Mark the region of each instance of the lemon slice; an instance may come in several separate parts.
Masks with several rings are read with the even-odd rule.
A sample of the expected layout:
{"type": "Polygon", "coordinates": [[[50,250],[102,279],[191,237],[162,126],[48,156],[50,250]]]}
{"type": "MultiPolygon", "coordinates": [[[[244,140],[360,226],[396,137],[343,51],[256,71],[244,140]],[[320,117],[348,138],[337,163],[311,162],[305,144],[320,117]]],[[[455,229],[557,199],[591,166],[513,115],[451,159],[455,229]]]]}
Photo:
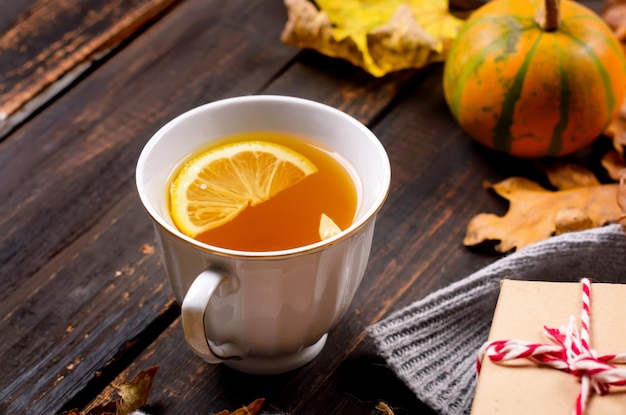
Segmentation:
{"type": "Polygon", "coordinates": [[[231,221],[248,206],[254,206],[265,201],[317,171],[316,166],[300,154],[284,146],[269,142],[259,141],[247,141],[228,144],[211,149],[196,156],[186,162],[173,181],[170,190],[170,213],[177,227],[185,234],[192,237],[231,221]]]}
{"type": "Polygon", "coordinates": [[[323,240],[330,238],[335,235],[341,232],[341,230],[337,224],[328,216],[322,212],[320,219],[319,232],[320,239],[323,240]]]}

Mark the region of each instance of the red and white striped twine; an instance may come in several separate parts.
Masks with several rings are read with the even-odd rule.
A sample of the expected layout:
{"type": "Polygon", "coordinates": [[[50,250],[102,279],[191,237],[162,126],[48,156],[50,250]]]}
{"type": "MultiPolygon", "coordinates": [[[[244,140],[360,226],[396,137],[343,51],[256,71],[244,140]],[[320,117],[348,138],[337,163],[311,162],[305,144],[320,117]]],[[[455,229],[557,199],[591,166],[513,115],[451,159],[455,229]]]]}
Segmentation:
{"type": "Polygon", "coordinates": [[[589,279],[585,278],[581,280],[582,290],[582,302],[580,331],[576,327],[573,315],[567,327],[555,328],[544,327],[545,333],[555,344],[536,344],[518,340],[499,340],[485,343],[479,352],[477,363],[477,372],[480,373],[482,361],[485,356],[495,362],[499,362],[516,359],[525,358],[542,365],[551,367],[571,374],[581,379],[581,388],[573,411],[573,415],[582,415],[585,411],[591,390],[600,395],[607,393],[610,385],[621,386],[626,385],[626,369],[617,367],[612,363],[626,363],[626,353],[612,354],[598,356],[595,350],[590,348],[590,319],[591,283],[589,279]]]}

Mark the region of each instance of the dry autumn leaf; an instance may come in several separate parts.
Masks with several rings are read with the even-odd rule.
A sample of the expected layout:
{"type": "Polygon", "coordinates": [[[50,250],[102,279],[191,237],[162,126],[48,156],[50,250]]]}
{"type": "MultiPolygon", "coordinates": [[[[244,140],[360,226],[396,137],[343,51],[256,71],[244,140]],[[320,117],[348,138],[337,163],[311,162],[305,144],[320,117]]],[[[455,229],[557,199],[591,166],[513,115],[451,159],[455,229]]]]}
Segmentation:
{"type": "Polygon", "coordinates": [[[616,181],[619,181],[622,176],[626,175],[626,165],[624,161],[624,157],[615,150],[608,151],[602,158],[601,163],[602,165],[608,173],[611,178],[616,181]]]}
{"type": "Polygon", "coordinates": [[[621,215],[618,219],[617,222],[621,224],[622,226],[626,226],[626,174],[620,178],[618,195],[617,202],[621,210],[621,215]]]}
{"type": "Polygon", "coordinates": [[[128,415],[145,405],[155,376],[159,366],[154,366],[140,372],[129,382],[123,382],[118,388],[119,399],[95,406],[89,409],[85,412],[81,412],[75,409],[59,415],[128,415]]]}
{"type": "Polygon", "coordinates": [[[383,403],[382,401],[377,404],[376,409],[382,413],[384,415],[394,415],[394,413],[392,409],[384,402],[383,403]]]}
{"type": "Polygon", "coordinates": [[[605,131],[604,134],[612,139],[615,150],[622,156],[624,155],[624,150],[626,147],[626,99],[623,103],[617,116],[610,122],[605,131]]]}
{"type": "Polygon", "coordinates": [[[468,225],[466,235],[463,242],[467,246],[474,246],[486,241],[500,241],[495,250],[504,253],[521,248],[547,238],[559,232],[585,229],[602,225],[619,219],[623,212],[617,204],[618,184],[611,184],[577,187],[554,191],[548,190],[533,181],[515,176],[494,185],[485,185],[510,202],[509,211],[503,216],[482,213],[472,218],[468,225]]]}
{"type": "Polygon", "coordinates": [[[254,401],[247,406],[240,408],[233,412],[226,410],[221,411],[214,415],[255,415],[259,413],[264,403],[265,399],[263,398],[259,398],[254,401]]]}
{"type": "Polygon", "coordinates": [[[289,17],[281,36],[283,42],[299,48],[314,49],[325,55],[344,59],[376,76],[382,76],[390,72],[405,69],[422,67],[430,63],[444,60],[449,46],[456,36],[462,21],[448,13],[448,0],[393,0],[382,2],[351,0],[336,1],[332,0],[315,0],[316,7],[310,0],[284,0],[289,17]]]}
{"type": "Polygon", "coordinates": [[[626,0],[607,0],[602,4],[601,16],[611,28],[614,32],[616,36],[622,43],[626,42],[626,0]]]}
{"type": "Polygon", "coordinates": [[[121,397],[117,401],[117,415],[127,415],[145,405],[158,367],[155,366],[140,372],[129,382],[123,382],[118,388],[118,393],[121,397]]]}
{"type": "Polygon", "coordinates": [[[576,164],[557,161],[546,162],[539,166],[546,175],[551,184],[556,188],[560,190],[572,189],[578,187],[595,186],[600,185],[600,183],[594,174],[584,166],[576,164]]]}

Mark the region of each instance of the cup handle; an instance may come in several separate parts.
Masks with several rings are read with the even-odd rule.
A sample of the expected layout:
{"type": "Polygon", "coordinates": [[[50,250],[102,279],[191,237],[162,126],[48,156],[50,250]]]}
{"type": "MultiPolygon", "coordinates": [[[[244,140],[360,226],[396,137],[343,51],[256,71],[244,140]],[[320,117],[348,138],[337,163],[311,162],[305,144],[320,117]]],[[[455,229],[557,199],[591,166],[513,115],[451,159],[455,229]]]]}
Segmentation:
{"type": "Polygon", "coordinates": [[[191,350],[206,361],[210,363],[216,364],[229,359],[241,359],[243,352],[240,347],[230,343],[226,343],[218,345],[212,345],[207,336],[205,324],[205,317],[208,305],[210,300],[219,286],[224,282],[228,280],[228,276],[218,271],[208,269],[199,274],[189,288],[182,302],[182,325],[186,341],[191,350]]]}

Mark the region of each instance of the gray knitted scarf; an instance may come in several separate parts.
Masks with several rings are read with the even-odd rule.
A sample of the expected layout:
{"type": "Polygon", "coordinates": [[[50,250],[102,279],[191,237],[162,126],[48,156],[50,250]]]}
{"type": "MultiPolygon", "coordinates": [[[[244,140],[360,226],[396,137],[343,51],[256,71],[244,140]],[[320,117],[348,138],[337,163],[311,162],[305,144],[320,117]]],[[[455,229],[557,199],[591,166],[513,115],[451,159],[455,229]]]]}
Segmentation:
{"type": "Polygon", "coordinates": [[[425,403],[442,415],[454,415],[469,414],[475,387],[475,362],[477,351],[487,339],[499,291],[499,283],[502,278],[510,279],[556,281],[578,281],[584,276],[598,282],[626,283],[626,233],[620,225],[610,225],[587,231],[568,233],[550,238],[502,258],[448,287],[436,292],[390,315],[367,330],[379,353],[402,381],[425,403]]]}

